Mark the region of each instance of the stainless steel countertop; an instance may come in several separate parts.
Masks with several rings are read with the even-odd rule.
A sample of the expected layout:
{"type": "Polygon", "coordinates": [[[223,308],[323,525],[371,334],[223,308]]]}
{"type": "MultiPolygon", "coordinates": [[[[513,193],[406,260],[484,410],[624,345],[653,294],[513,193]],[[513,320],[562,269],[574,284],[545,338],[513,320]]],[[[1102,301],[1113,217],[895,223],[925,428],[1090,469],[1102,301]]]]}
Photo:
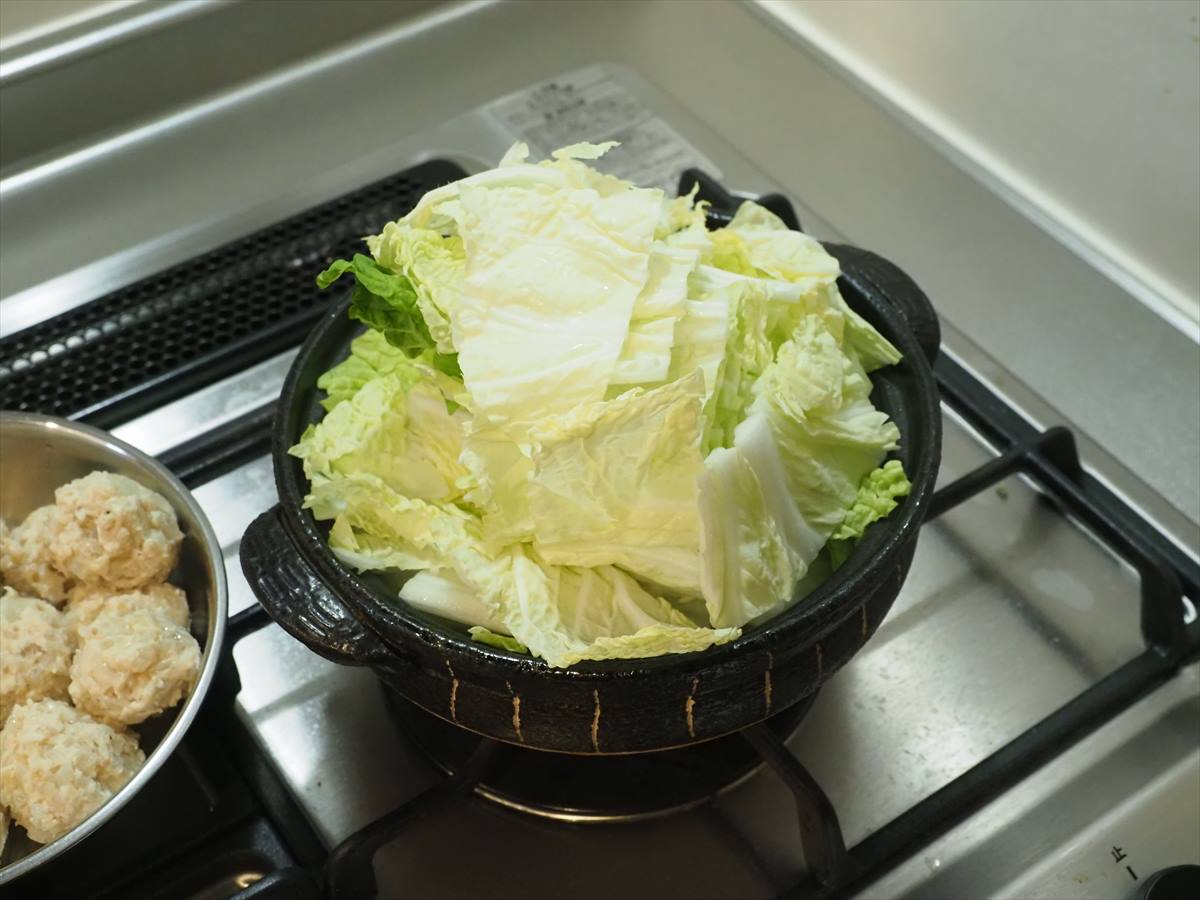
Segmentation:
{"type": "Polygon", "coordinates": [[[921,137],[1142,300],[1194,334],[1200,317],[1200,26],[1200,0],[1147,0],[1096,4],[1085,0],[930,3],[919,0],[758,0],[758,6],[797,34],[829,64],[894,113],[921,137]]]}
{"type": "MultiPolygon", "coordinates": [[[[235,90],[198,97],[167,83],[141,103],[119,103],[122,126],[94,144],[75,134],[59,151],[0,160],[0,333],[47,315],[367,181],[440,154],[473,168],[492,162],[506,136],[469,110],[492,98],[597,60],[626,66],[621,77],[712,161],[728,185],[751,192],[787,189],[817,235],[845,236],[894,258],[924,284],[948,322],[948,350],[1043,425],[1062,418],[1035,394],[1044,395],[1100,443],[1081,441],[1084,461],[1186,543],[1196,544],[1196,347],[826,69],[794,41],[745,7],[728,3],[425,4],[389,7],[398,21],[343,40],[316,60],[298,52],[273,70],[245,74],[235,90]],[[1101,443],[1188,515],[1173,511],[1100,450],[1101,443]],[[163,119],[168,97],[190,104],[163,119]]],[[[849,841],[872,831],[1138,650],[1133,573],[1016,478],[929,526],[916,565],[879,637],[824,690],[793,745],[837,804],[849,841]]],[[[1187,670],[865,890],[863,896],[1125,896],[1128,886],[1107,855],[1110,842],[1130,844],[1141,872],[1184,860],[1197,824],[1196,665],[1187,670]]],[[[272,626],[242,641],[234,652],[244,686],[239,705],[247,722],[322,838],[330,844],[419,791],[435,776],[396,733],[378,682],[368,672],[328,664],[272,626]]],[[[725,883],[737,897],[769,896],[766,876],[791,877],[798,871],[791,800],[768,773],[720,798],[720,812],[765,856],[768,871],[713,872],[729,836],[710,821],[673,818],[643,831],[593,832],[573,844],[571,828],[537,833],[541,877],[607,875],[580,888],[620,895],[624,878],[669,877],[666,855],[682,866],[693,896],[725,883]]],[[[517,857],[531,846],[494,809],[450,810],[453,820],[417,830],[384,850],[377,861],[381,878],[395,878],[413,895],[477,895],[461,858],[517,857]]],[[[118,428],[118,435],[155,454],[275,395],[290,352],[118,428]]],[[[266,457],[202,486],[196,496],[212,518],[230,573],[231,610],[253,601],[238,565],[239,540],[251,518],[277,501],[266,457]]],[[[990,453],[969,430],[948,417],[943,479],[976,465],[990,453]]],[[[118,46],[62,63],[61,70],[117,84],[131,76],[118,46]]],[[[165,27],[219,29],[219,17],[271,8],[264,4],[228,4],[165,27]]],[[[289,4],[297,47],[328,5],[289,4]]],[[[528,885],[560,897],[569,882],[528,885]]]]}
{"type": "MultiPolygon", "coordinates": [[[[93,142],[76,135],[69,154],[3,159],[5,177],[0,183],[0,331],[26,321],[28,308],[78,300],[364,181],[452,147],[406,147],[405,138],[498,95],[595,60],[625,64],[676,98],[721,138],[704,143],[730,183],[754,191],[762,178],[739,161],[744,157],[849,239],[894,259],[925,287],[942,315],[1136,473],[1194,523],[1200,522],[1200,348],[944,157],[808,53],[796,36],[740,4],[698,0],[688,3],[484,3],[395,6],[392,23],[355,35],[320,55],[302,55],[163,116],[160,105],[137,127],[93,142]]],[[[71,59],[51,71],[59,84],[75,70],[115,90],[144,76],[127,68],[140,41],[134,36],[105,56],[71,59]]],[[[236,3],[187,17],[140,39],[160,42],[165,28],[216,28],[220,16],[274,15],[266,6],[236,3]]],[[[288,18],[290,41],[326,23],[326,5],[297,3],[288,18]]],[[[222,65],[221,44],[201,44],[205,49],[177,66],[176,77],[222,65]]],[[[28,82],[18,78],[0,82],[0,104],[28,82]]],[[[111,102],[80,85],[79,97],[92,105],[111,102]]]]}

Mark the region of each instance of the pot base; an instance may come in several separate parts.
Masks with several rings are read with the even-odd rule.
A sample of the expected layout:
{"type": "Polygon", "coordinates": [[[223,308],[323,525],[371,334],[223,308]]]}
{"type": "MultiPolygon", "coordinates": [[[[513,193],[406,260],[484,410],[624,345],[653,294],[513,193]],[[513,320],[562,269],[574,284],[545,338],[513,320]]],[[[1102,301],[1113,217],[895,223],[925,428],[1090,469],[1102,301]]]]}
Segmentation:
{"type": "MultiPolygon", "coordinates": [[[[511,809],[541,817],[578,823],[635,821],[668,815],[700,805],[745,780],[764,764],[757,752],[738,733],[687,747],[647,753],[607,756],[582,756],[526,749],[501,743],[494,761],[474,790],[477,795],[511,809]]],[[[483,738],[430,714],[390,689],[384,692],[400,726],[436,767],[451,776],[463,765],[483,738]]],[[[815,701],[814,693],[766,721],[766,726],[785,739],[797,728],[815,701]]]]}

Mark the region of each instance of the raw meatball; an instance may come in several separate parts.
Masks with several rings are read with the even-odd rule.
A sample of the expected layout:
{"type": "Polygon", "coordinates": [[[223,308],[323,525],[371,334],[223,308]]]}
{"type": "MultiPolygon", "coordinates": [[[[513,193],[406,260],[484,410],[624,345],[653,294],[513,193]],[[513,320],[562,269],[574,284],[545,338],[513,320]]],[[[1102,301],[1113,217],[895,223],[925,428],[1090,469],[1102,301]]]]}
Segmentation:
{"type": "Polygon", "coordinates": [[[70,666],[75,643],[73,635],[62,613],[45,601],[19,594],[10,588],[5,588],[0,596],[0,727],[16,704],[44,698],[67,698],[70,679],[70,666]]]}
{"type": "Polygon", "coordinates": [[[56,505],[61,517],[61,531],[53,551],[56,564],[63,573],[87,584],[101,584],[120,589],[130,589],[165,580],[174,565],[182,537],[173,509],[165,498],[126,477],[106,472],[94,472],[60,487],[56,492],[56,505]]]}
{"type": "Polygon", "coordinates": [[[17,705],[0,734],[0,801],[7,805],[15,822],[24,826],[32,840],[46,843],[69,831],[114,795],[138,770],[145,759],[135,736],[95,720],[62,701],[46,699],[17,705]]]}
{"type": "Polygon", "coordinates": [[[0,539],[0,566],[6,584],[25,594],[31,594],[61,606],[71,583],[54,562],[52,548],[60,535],[61,524],[56,506],[46,506],[35,510],[19,525],[0,539]]]}
{"type": "Polygon", "coordinates": [[[79,586],[70,592],[66,614],[67,622],[73,633],[78,636],[87,631],[98,616],[102,613],[125,615],[137,609],[153,609],[161,613],[172,623],[186,629],[189,624],[189,610],[186,594],[179,588],[166,582],[145,587],[135,591],[113,593],[111,589],[79,586]]]}
{"type": "Polygon", "coordinates": [[[189,632],[153,608],[136,608],[122,614],[112,611],[103,611],[81,633],[79,649],[71,666],[70,696],[77,706],[99,719],[113,723],[134,724],[174,705],[189,692],[196,680],[200,665],[200,648],[189,632]]]}

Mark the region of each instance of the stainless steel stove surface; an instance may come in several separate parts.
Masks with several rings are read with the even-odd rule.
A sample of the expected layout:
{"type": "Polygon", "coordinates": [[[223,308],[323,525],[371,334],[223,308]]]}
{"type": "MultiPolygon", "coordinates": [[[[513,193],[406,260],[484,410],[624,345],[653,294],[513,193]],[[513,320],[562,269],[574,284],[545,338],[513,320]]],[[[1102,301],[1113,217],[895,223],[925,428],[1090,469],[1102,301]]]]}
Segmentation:
{"type": "MultiPolygon", "coordinates": [[[[230,896],[273,871],[306,870],[341,897],[375,889],[380,897],[772,898],[777,896],[1125,898],[1163,867],[1200,863],[1200,626],[1196,622],[1196,526],[1182,499],[1164,500],[1077,427],[1074,436],[1087,475],[1074,474],[1039,430],[1072,421],[1058,413],[948,321],[943,322],[944,457],[940,487],[1009,456],[1014,465],[961,503],[943,492],[939,517],[923,528],[915,562],[896,605],[868,645],[824,686],[798,727],[782,729],[792,762],[764,763],[750,745],[729,750],[728,776],[708,757],[703,801],[653,785],[655,768],[621,770],[617,783],[648,779],[647,791],[628,801],[556,761],[539,780],[537,753],[475,746],[389,696],[369,671],[330,664],[258,616],[238,561],[239,539],[251,520],[277,502],[266,444],[270,411],[310,313],[301,303],[268,344],[223,358],[219,336],[200,370],[116,374],[106,392],[88,394],[88,415],[128,441],[171,462],[192,484],[222,543],[230,580],[231,648],[241,691],[214,694],[236,714],[201,722],[219,740],[234,726],[245,738],[233,759],[279,852],[260,854],[239,883],[227,875],[154,896],[230,896]],[[808,796],[794,791],[796,772],[809,772],[837,815],[801,829],[808,796]],[[1163,586],[1130,563],[1145,545],[1172,561],[1163,586]],[[1182,577],[1193,597],[1172,600],[1170,580],[1182,577]]],[[[32,359],[25,330],[106,293],[288,215],[432,159],[476,171],[521,137],[543,152],[576,137],[623,139],[617,171],[651,183],[674,185],[682,168],[699,165],[747,195],[786,190],[688,110],[627,66],[591,65],[528,77],[518,92],[477,105],[466,95],[439,120],[426,116],[379,150],[303,183],[271,186],[261,207],[181,186],[167,198],[115,198],[101,180],[141,161],[152,171],[193,138],[215,148],[237,118],[291,89],[285,80],[264,84],[126,140],[73,162],[0,180],[6,223],[23,229],[12,250],[0,245],[6,271],[0,335],[0,406],[11,404],[19,374],[73,348],[32,359]],[[35,202],[65,197],[75,185],[113,205],[114,232],[58,266],[31,251],[35,202]]],[[[368,200],[312,214],[287,238],[259,238],[246,263],[315,271],[323,252],[312,242],[334,216],[344,231],[368,200]]],[[[449,28],[474,8],[452,6],[322,65],[363,78],[382,62],[373,56],[421,31],[449,28]]],[[[792,198],[804,228],[820,238],[856,241],[829,223],[841,214],[810,207],[803,192],[792,198]]],[[[85,883],[72,896],[101,896],[115,884],[85,883]]],[[[334,149],[298,151],[315,165],[334,149]]],[[[65,869],[48,882],[67,894],[65,869]]],[[[239,157],[266,160],[265,151],[238,150],[239,157]]],[[[135,321],[110,314],[118,330],[135,321]]]]}

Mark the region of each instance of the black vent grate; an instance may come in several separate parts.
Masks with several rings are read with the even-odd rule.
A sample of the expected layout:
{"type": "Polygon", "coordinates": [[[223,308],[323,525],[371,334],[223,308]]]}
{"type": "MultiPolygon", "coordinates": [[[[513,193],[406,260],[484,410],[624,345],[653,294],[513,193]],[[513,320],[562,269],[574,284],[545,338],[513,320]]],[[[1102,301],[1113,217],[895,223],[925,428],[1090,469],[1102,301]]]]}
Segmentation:
{"type": "Polygon", "coordinates": [[[0,407],[63,416],[109,427],[249,366],[300,342],[332,298],[315,288],[314,276],[332,260],[362,250],[361,236],[378,231],[385,222],[405,214],[426,191],[465,175],[456,165],[434,160],[370,185],[99,298],[0,341],[0,407]]]}

